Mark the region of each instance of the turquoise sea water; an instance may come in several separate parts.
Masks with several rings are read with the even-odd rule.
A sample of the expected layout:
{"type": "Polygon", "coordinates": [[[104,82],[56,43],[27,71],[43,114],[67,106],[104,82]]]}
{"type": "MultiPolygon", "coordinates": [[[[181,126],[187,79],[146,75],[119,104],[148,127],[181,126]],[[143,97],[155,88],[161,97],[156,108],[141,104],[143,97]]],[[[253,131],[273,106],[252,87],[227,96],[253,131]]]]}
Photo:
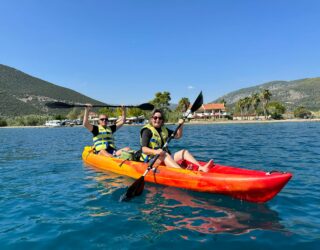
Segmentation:
{"type": "MultiPolygon", "coordinates": [[[[147,183],[143,195],[128,202],[118,202],[119,198],[125,191],[127,186],[133,183],[132,179],[107,172],[99,171],[83,164],[81,157],[83,146],[91,144],[91,134],[83,128],[32,128],[0,129],[0,249],[164,249],[173,247],[190,249],[318,249],[320,242],[320,122],[305,122],[299,123],[204,125],[195,125],[185,126],[184,138],[171,142],[172,152],[186,146],[200,161],[212,158],[220,164],[237,166],[268,171],[276,170],[293,172],[293,178],[274,199],[265,204],[257,204],[245,202],[220,195],[200,193],[147,183]]],[[[138,148],[138,136],[140,127],[131,127],[127,126],[115,133],[118,147],[129,145],[134,148],[138,148]]]]}

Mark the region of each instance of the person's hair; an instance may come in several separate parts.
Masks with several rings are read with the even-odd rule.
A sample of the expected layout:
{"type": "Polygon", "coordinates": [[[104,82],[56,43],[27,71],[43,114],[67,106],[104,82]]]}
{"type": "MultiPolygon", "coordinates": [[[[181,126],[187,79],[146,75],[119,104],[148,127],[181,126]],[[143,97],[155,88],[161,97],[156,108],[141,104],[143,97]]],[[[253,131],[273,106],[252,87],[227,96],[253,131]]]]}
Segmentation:
{"type": "Polygon", "coordinates": [[[156,114],[154,113],[160,113],[162,118],[163,124],[165,121],[165,117],[164,112],[160,109],[154,109],[151,114],[151,116],[149,120],[149,123],[152,124],[151,121],[152,117],[156,114]]]}

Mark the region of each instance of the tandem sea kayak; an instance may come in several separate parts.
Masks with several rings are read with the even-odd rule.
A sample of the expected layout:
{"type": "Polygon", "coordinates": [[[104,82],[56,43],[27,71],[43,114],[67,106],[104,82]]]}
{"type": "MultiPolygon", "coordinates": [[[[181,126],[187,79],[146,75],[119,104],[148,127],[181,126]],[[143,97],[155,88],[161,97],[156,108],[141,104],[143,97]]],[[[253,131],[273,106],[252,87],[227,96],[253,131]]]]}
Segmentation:
{"type": "MultiPolygon", "coordinates": [[[[145,181],[163,185],[176,187],[200,192],[204,192],[227,195],[239,199],[251,202],[263,203],[270,200],[281,191],[281,190],[291,178],[293,174],[275,171],[268,172],[246,169],[215,164],[213,168],[207,173],[185,169],[178,169],[160,165],[153,171],[152,169],[145,177],[145,181]]],[[[82,158],[85,163],[96,168],[113,172],[121,175],[125,175],[137,179],[144,173],[148,166],[147,163],[132,161],[109,157],[101,156],[94,153],[91,147],[86,146],[82,154],[82,158]]],[[[182,165],[190,167],[188,163],[183,162],[182,165]]]]}

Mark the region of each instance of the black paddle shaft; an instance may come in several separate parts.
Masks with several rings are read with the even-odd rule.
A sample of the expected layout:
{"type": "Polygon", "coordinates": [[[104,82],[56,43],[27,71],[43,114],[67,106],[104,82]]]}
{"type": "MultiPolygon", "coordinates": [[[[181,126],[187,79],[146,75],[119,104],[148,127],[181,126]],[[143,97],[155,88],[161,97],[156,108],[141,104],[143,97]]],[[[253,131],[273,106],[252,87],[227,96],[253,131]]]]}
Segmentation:
{"type": "MultiPolygon", "coordinates": [[[[203,96],[201,91],[200,93],[190,109],[189,111],[184,114],[183,118],[183,122],[179,124],[171,135],[167,140],[165,144],[163,145],[162,150],[166,149],[171,140],[175,137],[178,131],[181,127],[185,121],[189,114],[190,114],[193,112],[194,112],[200,108],[203,103],[203,96]]],[[[147,169],[143,175],[144,176],[152,169],[154,164],[156,161],[160,156],[158,153],[152,160],[149,165],[147,169]]]]}
{"type": "MultiPolygon", "coordinates": [[[[62,109],[78,107],[87,107],[87,105],[83,104],[71,104],[63,102],[48,102],[50,103],[46,103],[45,105],[50,108],[58,108],[62,109]]],[[[154,109],[154,105],[150,103],[142,103],[144,104],[136,105],[129,105],[124,107],[131,108],[139,108],[143,110],[152,110],[154,109]]],[[[92,107],[109,107],[113,108],[122,107],[121,105],[109,105],[106,104],[102,105],[92,105],[92,107]]]]}
{"type": "MultiPolygon", "coordinates": [[[[150,162],[148,167],[142,176],[133,183],[127,190],[127,192],[120,197],[120,201],[127,201],[134,197],[134,196],[138,196],[142,194],[144,187],[144,182],[145,184],[144,178],[149,171],[153,168],[153,166],[157,160],[160,156],[158,153],[150,162]]],[[[174,138],[177,133],[177,132],[183,124],[188,115],[194,112],[200,108],[203,103],[203,96],[201,91],[200,93],[195,101],[192,106],[191,109],[186,112],[183,118],[183,122],[179,124],[175,130],[172,134],[167,140],[165,144],[163,145],[162,150],[164,150],[168,145],[170,141],[174,138]]]]}

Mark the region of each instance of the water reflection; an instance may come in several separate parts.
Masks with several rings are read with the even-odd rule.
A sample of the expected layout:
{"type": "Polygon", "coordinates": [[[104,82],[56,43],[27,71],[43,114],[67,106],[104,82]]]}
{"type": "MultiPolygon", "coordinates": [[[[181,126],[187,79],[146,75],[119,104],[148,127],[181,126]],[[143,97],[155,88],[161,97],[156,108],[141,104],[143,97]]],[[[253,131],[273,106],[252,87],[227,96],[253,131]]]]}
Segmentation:
{"type": "Polygon", "coordinates": [[[279,222],[279,218],[278,213],[270,209],[267,204],[254,204],[246,202],[242,202],[228,197],[223,197],[219,195],[205,194],[196,193],[170,187],[159,188],[154,186],[149,186],[145,197],[146,201],[144,206],[141,211],[148,216],[148,221],[157,221],[164,229],[164,231],[168,231],[180,229],[186,229],[208,234],[217,233],[221,233],[244,234],[256,229],[273,230],[284,230],[284,228],[279,222]]]}
{"type": "MultiPolygon", "coordinates": [[[[284,226],[279,223],[280,219],[278,213],[270,209],[267,204],[256,204],[232,199],[232,198],[219,195],[200,193],[169,187],[159,186],[148,183],[142,196],[136,198],[127,205],[133,206],[141,212],[143,216],[138,218],[145,221],[158,233],[163,233],[175,230],[181,230],[185,229],[207,234],[225,233],[240,234],[248,233],[253,230],[259,229],[277,231],[285,231],[284,226]]],[[[98,191],[100,195],[112,195],[115,202],[125,190],[125,187],[131,185],[133,180],[110,172],[100,172],[94,178],[98,184],[98,191]]],[[[98,210],[96,206],[91,212],[94,217],[98,214],[107,215],[105,207],[101,206],[98,210]]]]}

